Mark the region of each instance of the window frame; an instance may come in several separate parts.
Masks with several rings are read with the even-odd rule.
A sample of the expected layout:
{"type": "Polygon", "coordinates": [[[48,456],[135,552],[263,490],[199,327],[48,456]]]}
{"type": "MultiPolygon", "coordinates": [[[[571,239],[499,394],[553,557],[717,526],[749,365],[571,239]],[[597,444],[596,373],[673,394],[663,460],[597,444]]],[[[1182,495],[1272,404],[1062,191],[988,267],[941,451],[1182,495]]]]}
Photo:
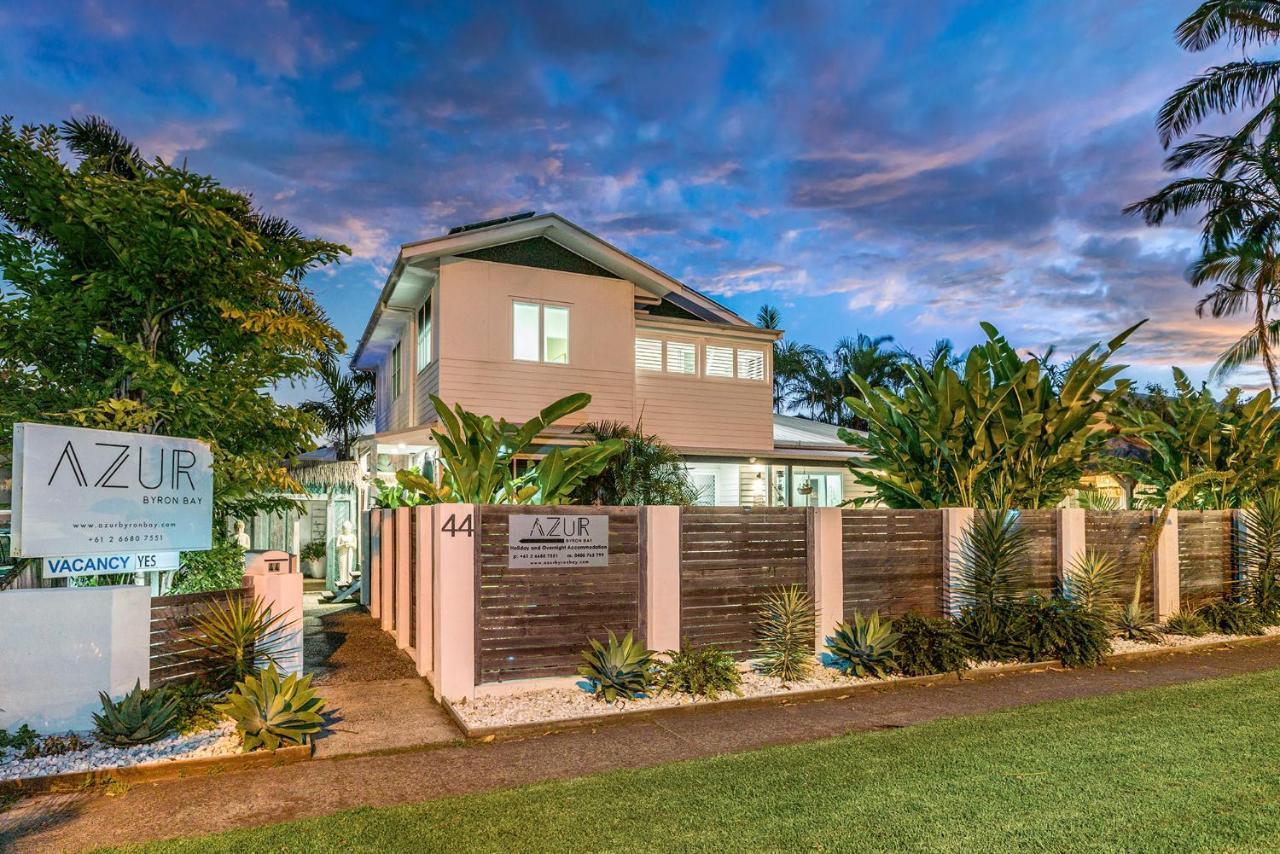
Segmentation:
{"type": "Polygon", "coordinates": [[[519,297],[512,297],[509,315],[509,339],[511,346],[511,357],[512,361],[528,364],[537,364],[564,367],[572,364],[573,316],[572,305],[560,302],[519,297]],[[537,308],[537,359],[520,358],[516,356],[516,310],[519,305],[537,308]],[[546,308],[560,309],[565,312],[565,361],[549,361],[546,357],[546,308]]]}
{"type": "Polygon", "coordinates": [[[401,342],[398,341],[392,348],[390,360],[390,398],[393,402],[398,399],[402,392],[402,363],[401,342]]]}
{"type": "Polygon", "coordinates": [[[431,309],[433,303],[429,295],[419,308],[416,315],[416,342],[417,372],[421,374],[434,360],[434,327],[431,309]],[[423,340],[424,319],[427,333],[424,353],[423,340]]]}

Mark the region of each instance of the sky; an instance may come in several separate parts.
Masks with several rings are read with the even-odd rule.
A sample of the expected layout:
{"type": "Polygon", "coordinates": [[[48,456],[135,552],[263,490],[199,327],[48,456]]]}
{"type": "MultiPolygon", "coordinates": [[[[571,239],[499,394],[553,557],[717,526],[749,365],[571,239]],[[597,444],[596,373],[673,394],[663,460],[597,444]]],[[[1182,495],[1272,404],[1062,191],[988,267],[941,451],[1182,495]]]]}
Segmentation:
{"type": "MultiPolygon", "coordinates": [[[[964,348],[980,339],[979,320],[994,322],[1019,348],[1068,354],[1149,318],[1122,352],[1134,380],[1167,382],[1173,364],[1200,378],[1246,323],[1196,317],[1197,294],[1183,278],[1196,244],[1194,221],[1155,230],[1121,211],[1165,182],[1153,118],[1162,99],[1194,73],[1229,56],[1223,51],[1189,55],[1176,46],[1171,32],[1195,0],[1039,0],[966,3],[943,0],[753,3],[446,2],[433,4],[259,2],[130,3],[123,0],[0,2],[0,111],[30,124],[93,114],[107,118],[152,155],[212,174],[310,232],[351,246],[350,259],[307,280],[354,348],[400,244],[442,234],[449,226],[524,210],[555,211],[752,319],[762,303],[779,306],[788,338],[825,347],[859,332],[893,336],[896,344],[922,352],[943,336],[964,348]]],[[[1248,370],[1234,382],[1257,386],[1261,373],[1248,370]]]]}

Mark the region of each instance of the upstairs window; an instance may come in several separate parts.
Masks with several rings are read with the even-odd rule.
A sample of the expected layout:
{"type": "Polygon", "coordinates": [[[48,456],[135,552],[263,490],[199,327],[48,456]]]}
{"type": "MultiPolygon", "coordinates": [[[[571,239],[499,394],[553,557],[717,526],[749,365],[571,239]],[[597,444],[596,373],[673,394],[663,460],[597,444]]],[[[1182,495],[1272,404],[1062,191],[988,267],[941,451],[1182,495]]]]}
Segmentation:
{"type": "Polygon", "coordinates": [[[393,348],[391,355],[390,391],[391,399],[394,400],[399,397],[402,389],[401,360],[401,352],[400,345],[398,342],[393,348]]]}
{"type": "Polygon", "coordinates": [[[429,298],[419,309],[417,315],[417,365],[418,371],[424,370],[431,361],[432,355],[432,331],[431,302],[429,298]]]}
{"type": "Polygon", "coordinates": [[[684,374],[696,374],[696,345],[687,342],[667,341],[666,346],[666,370],[671,373],[684,374]]]}
{"type": "Polygon", "coordinates": [[[765,354],[762,350],[737,349],[737,375],[739,379],[762,381],[765,377],[765,354]]]}
{"type": "Polygon", "coordinates": [[[704,349],[705,357],[705,375],[709,377],[721,377],[732,378],[734,374],[734,351],[732,347],[727,347],[708,345],[704,349]]]}
{"type": "Polygon", "coordinates": [[[637,338],[635,342],[636,366],[639,371],[661,371],[663,366],[663,345],[661,340],[637,338]]]}
{"type": "Polygon", "coordinates": [[[568,307],[525,302],[513,302],[513,358],[517,360],[561,364],[569,363],[569,311],[568,307]]]}

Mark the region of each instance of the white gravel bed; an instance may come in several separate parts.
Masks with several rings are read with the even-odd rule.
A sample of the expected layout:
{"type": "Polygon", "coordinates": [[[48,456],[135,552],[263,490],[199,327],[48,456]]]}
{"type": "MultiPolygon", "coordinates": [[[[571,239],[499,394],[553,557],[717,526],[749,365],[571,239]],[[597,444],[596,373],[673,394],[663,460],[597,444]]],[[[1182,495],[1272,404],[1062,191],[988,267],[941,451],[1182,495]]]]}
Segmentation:
{"type": "Polygon", "coordinates": [[[54,775],[73,772],[92,771],[237,754],[241,747],[241,740],[232,721],[227,721],[214,728],[186,735],[174,735],[153,743],[122,748],[99,744],[90,735],[80,734],[90,745],[88,749],[62,755],[23,759],[21,750],[0,750],[0,781],[54,775]]]}
{"type": "MultiPolygon", "coordinates": [[[[1165,648],[1172,648],[1202,645],[1246,639],[1253,636],[1239,636],[1214,633],[1210,633],[1197,637],[1178,635],[1161,635],[1159,641],[1154,643],[1117,638],[1111,639],[1112,654],[1119,654],[1165,648]]],[[[1265,629],[1262,636],[1273,636],[1280,635],[1280,626],[1272,626],[1265,629]]]]}
{"type": "MultiPolygon", "coordinates": [[[[597,700],[579,686],[540,689],[524,693],[483,696],[453,704],[453,709],[469,728],[486,728],[549,723],[588,717],[607,717],[625,712],[708,704],[738,698],[732,694],[721,694],[719,701],[695,699],[687,695],[664,693],[656,696],[610,704],[597,700]]],[[[818,665],[811,678],[784,686],[776,679],[748,670],[742,673],[742,698],[786,695],[841,686],[853,687],[873,682],[888,682],[903,678],[895,675],[883,679],[845,677],[838,670],[818,665]]],[[[1112,654],[1125,653],[1244,639],[1240,636],[1210,634],[1197,638],[1165,634],[1157,644],[1111,638],[1112,654]]],[[[1007,662],[970,662],[970,672],[1006,666],[1007,662]]],[[[1280,626],[1266,628],[1265,635],[1280,635],[1280,626]]],[[[1057,662],[1038,662],[1049,666],[1057,662]]]]}
{"type": "MultiPolygon", "coordinates": [[[[521,694],[484,696],[453,704],[453,708],[469,727],[496,727],[535,723],[548,723],[583,717],[608,716],[624,712],[716,703],[705,698],[695,699],[685,694],[662,693],[657,696],[609,704],[596,699],[580,687],[546,688],[521,694]]],[[[785,687],[779,680],[749,670],[743,673],[740,687],[743,698],[787,695],[802,692],[844,686],[851,687],[873,682],[891,681],[902,677],[891,676],[884,680],[848,677],[833,668],[816,666],[810,679],[788,683],[785,687]]],[[[719,701],[739,699],[733,693],[721,693],[719,701]]]]}

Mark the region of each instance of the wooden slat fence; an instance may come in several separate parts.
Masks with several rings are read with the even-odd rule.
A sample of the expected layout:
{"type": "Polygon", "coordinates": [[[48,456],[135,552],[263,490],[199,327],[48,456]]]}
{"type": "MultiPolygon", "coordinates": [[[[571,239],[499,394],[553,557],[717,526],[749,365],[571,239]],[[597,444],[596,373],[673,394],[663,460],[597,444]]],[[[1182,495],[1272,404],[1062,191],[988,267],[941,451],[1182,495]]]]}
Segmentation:
{"type": "Polygon", "coordinates": [[[1058,512],[1054,509],[1018,510],[1018,526],[1028,534],[1026,591],[1048,597],[1058,592],[1058,512]]]}
{"type": "Polygon", "coordinates": [[[150,648],[150,682],[152,687],[166,684],[187,682],[197,678],[210,678],[218,664],[184,636],[194,628],[194,620],[204,609],[220,607],[230,597],[241,601],[253,594],[248,587],[233,589],[155,597],[151,599],[150,648]]]}
{"type": "Polygon", "coordinates": [[[1235,571],[1233,556],[1233,524],[1231,511],[1178,511],[1179,553],[1179,582],[1181,602],[1184,608],[1195,608],[1211,600],[1218,599],[1231,590],[1235,571]]]}
{"type": "MultiPolygon", "coordinates": [[[[1121,603],[1129,603],[1133,594],[1133,581],[1139,568],[1139,561],[1153,518],[1153,512],[1148,510],[1126,511],[1098,511],[1088,510],[1085,515],[1085,542],[1088,549],[1111,555],[1116,560],[1120,581],[1118,592],[1121,603]]],[[[1141,600],[1147,608],[1154,608],[1154,598],[1151,566],[1142,567],[1142,587],[1141,600]]]]}
{"type": "Polygon", "coordinates": [[[686,507],[681,514],[680,622],[682,639],[696,646],[713,644],[741,659],[750,657],[758,612],[770,591],[779,586],[800,584],[811,591],[808,547],[809,517],[805,508],[760,508],[686,507]]]}
{"type": "Polygon", "coordinates": [[[532,507],[486,506],[478,509],[478,526],[476,590],[477,635],[476,676],[478,684],[534,677],[575,675],[589,638],[604,638],[609,628],[621,636],[640,627],[641,565],[638,509],[633,507],[532,507]],[[609,519],[609,563],[608,567],[508,568],[509,515],[607,515],[609,519]]]}
{"type": "Polygon", "coordinates": [[[912,610],[937,617],[943,611],[943,523],[941,510],[856,509],[842,511],[842,558],[844,619],[851,619],[855,610],[864,614],[874,611],[897,617],[912,610]]]}

